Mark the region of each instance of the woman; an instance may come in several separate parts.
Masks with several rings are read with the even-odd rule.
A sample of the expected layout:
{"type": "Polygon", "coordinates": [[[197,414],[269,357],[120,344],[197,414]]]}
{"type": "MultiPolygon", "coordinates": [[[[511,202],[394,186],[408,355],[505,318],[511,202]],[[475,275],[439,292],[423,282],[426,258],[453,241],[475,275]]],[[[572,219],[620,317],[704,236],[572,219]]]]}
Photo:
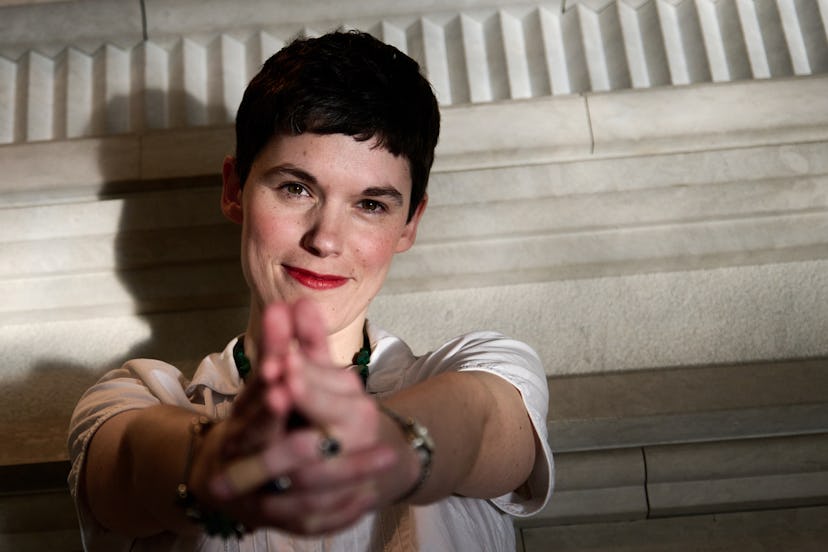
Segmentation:
{"type": "Polygon", "coordinates": [[[413,59],[367,35],[353,32],[296,41],[271,58],[247,88],[236,118],[237,153],[223,162],[222,212],[242,227],[241,265],[252,296],[246,332],[203,360],[190,382],[173,365],[139,358],[106,375],[78,402],[70,430],[71,484],[87,550],[514,550],[510,515],[530,515],[541,508],[551,492],[552,466],[545,430],[547,395],[544,373],[536,354],[526,345],[494,333],[478,332],[456,338],[429,354],[416,358],[402,341],[366,321],[367,306],[380,290],[394,255],[412,247],[427,201],[426,186],[439,131],[439,112],[434,95],[413,59]]]}

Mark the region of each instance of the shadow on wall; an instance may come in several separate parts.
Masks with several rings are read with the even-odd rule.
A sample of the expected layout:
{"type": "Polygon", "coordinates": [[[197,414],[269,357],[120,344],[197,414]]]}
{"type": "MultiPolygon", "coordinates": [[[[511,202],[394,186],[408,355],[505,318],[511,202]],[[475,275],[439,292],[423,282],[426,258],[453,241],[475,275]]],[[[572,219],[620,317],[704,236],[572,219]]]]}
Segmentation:
{"type": "MultiPolygon", "coordinates": [[[[220,212],[221,168],[222,159],[218,158],[212,163],[216,173],[194,177],[153,181],[121,182],[106,178],[107,163],[100,163],[105,183],[97,194],[101,201],[121,201],[122,207],[114,248],[115,271],[119,280],[131,297],[134,312],[149,328],[149,337],[133,344],[118,360],[117,365],[131,358],[157,358],[173,363],[189,375],[204,355],[222,349],[228,340],[242,331],[246,324],[247,289],[239,265],[240,228],[226,220],[220,212]]],[[[168,103],[191,114],[205,108],[194,98],[183,93],[168,103]]],[[[168,93],[151,90],[145,92],[145,105],[161,106],[168,93]]]]}
{"type": "MultiPolygon", "coordinates": [[[[188,375],[204,355],[223,349],[228,340],[245,330],[248,296],[238,263],[240,228],[224,219],[220,212],[221,159],[215,159],[216,173],[193,178],[157,181],[112,181],[111,160],[99,159],[102,186],[97,195],[101,202],[120,202],[122,206],[114,241],[114,261],[110,275],[120,282],[133,304],[118,305],[114,314],[78,320],[50,321],[43,345],[44,354],[33,357],[24,377],[1,390],[7,406],[0,414],[0,426],[10,428],[9,443],[31,455],[33,463],[22,477],[15,475],[23,466],[6,466],[0,487],[0,508],[13,493],[15,502],[0,521],[0,541],[10,532],[56,536],[58,532],[74,535],[76,526],[74,511],[66,493],[65,478],[69,466],[63,461],[67,429],[73,408],[84,391],[106,372],[131,358],[146,357],[162,359],[177,365],[188,375]],[[48,340],[74,339],[74,343],[49,344],[48,340]],[[54,500],[36,502],[35,496],[56,496],[54,500]],[[77,343],[79,336],[89,344],[77,343]],[[54,354],[59,349],[63,357],[54,354]]],[[[130,108],[131,97],[117,97],[96,112],[90,125],[130,108]]],[[[150,106],[165,93],[147,90],[144,100],[150,106]]],[[[66,542],[59,550],[80,549],[79,542],[66,542]]],[[[193,97],[178,98],[178,105],[194,103],[193,97]]],[[[108,239],[109,228],[99,228],[101,240],[108,239]]],[[[84,292],[92,295],[108,292],[89,288],[84,292]]],[[[92,247],[99,252],[106,247],[92,247]]]]}

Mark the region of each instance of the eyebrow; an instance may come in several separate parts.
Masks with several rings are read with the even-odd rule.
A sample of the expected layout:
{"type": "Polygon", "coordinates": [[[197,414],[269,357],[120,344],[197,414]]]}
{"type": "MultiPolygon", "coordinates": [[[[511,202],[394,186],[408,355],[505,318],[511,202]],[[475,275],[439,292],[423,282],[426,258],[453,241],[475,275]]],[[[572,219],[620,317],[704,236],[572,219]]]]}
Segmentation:
{"type": "MultiPolygon", "coordinates": [[[[404,206],[404,196],[396,187],[390,186],[372,186],[363,190],[360,195],[372,198],[384,198],[398,206],[404,206]]],[[[293,165],[287,164],[275,166],[265,171],[264,176],[269,177],[278,174],[286,174],[313,185],[318,185],[318,181],[316,177],[310,173],[293,165]]]]}
{"type": "Polygon", "coordinates": [[[264,177],[267,178],[277,174],[287,174],[305,182],[316,185],[318,182],[315,176],[310,173],[292,165],[278,165],[268,169],[264,173],[264,177]]]}
{"type": "Polygon", "coordinates": [[[402,192],[391,186],[385,186],[381,187],[370,187],[363,190],[362,195],[367,197],[376,198],[384,198],[394,203],[398,206],[402,206],[404,203],[404,198],[402,192]]]}

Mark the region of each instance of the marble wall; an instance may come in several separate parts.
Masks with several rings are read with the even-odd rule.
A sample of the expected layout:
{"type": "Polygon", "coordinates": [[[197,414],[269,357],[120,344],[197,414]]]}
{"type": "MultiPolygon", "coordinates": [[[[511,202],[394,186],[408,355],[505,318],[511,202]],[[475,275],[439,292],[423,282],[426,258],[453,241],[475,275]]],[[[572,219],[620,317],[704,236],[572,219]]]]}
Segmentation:
{"type": "Polygon", "coordinates": [[[243,2],[74,0],[0,3],[0,295],[0,351],[7,362],[0,372],[0,426],[8,437],[0,454],[0,502],[0,548],[37,549],[75,534],[62,482],[67,418],[80,393],[104,371],[131,356],[158,356],[189,367],[244,327],[246,294],[237,264],[238,233],[218,212],[219,166],[233,146],[231,120],[245,83],[266,56],[298,33],[313,35],[338,27],[365,29],[415,56],[433,83],[443,108],[444,125],[430,188],[431,201],[416,247],[397,259],[370,316],[424,352],[446,336],[485,326],[522,337],[540,352],[550,379],[550,440],[559,457],[558,496],[541,516],[521,529],[528,551],[568,534],[561,524],[642,520],[653,517],[828,503],[824,440],[828,425],[828,4],[823,0],[647,0],[382,2],[378,0],[297,3],[284,0],[243,2]],[[50,507],[54,524],[44,527],[36,513],[50,507]]]}

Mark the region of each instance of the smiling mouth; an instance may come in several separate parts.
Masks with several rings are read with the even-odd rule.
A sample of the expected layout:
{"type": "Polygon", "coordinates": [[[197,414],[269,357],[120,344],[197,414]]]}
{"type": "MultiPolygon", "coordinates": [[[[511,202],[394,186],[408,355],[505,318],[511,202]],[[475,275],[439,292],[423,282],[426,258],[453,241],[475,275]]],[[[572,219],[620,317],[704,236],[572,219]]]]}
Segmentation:
{"type": "Polygon", "coordinates": [[[290,266],[284,264],[284,268],[288,275],[304,286],[316,290],[324,290],[337,288],[342,286],[347,283],[348,278],[342,276],[321,274],[290,266]]]}

